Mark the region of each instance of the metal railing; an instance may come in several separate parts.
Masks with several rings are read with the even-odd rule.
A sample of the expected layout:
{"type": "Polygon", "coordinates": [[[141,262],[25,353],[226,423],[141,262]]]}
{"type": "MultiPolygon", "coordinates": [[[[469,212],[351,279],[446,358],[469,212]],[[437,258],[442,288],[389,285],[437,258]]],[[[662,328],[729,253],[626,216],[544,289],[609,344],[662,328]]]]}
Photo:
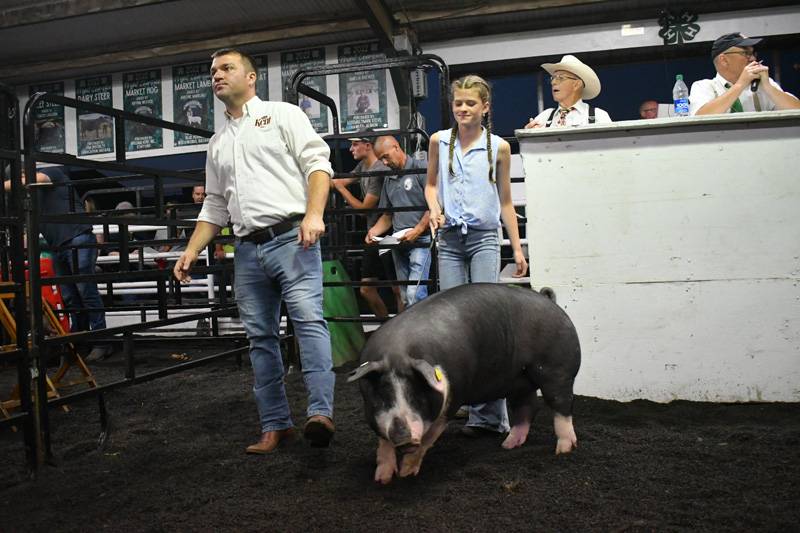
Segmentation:
{"type": "MultiPolygon", "coordinates": [[[[101,419],[101,439],[105,436],[107,419],[103,393],[107,391],[162,376],[225,357],[241,357],[247,347],[240,347],[197,360],[138,375],[133,355],[134,333],[202,318],[212,318],[216,329],[216,317],[233,315],[235,310],[222,289],[217,302],[209,302],[212,310],[175,317],[168,316],[170,310],[183,307],[180,303],[180,285],[173,280],[169,270],[136,271],[131,269],[129,225],[143,222],[172,228],[192,227],[194,221],[169,218],[165,215],[165,191],[174,185],[164,182],[168,179],[202,183],[202,174],[141,166],[128,162],[125,150],[125,126],[128,121],[209,138],[212,132],[52,94],[38,93],[31,97],[25,109],[23,126],[25,176],[36,176],[38,163],[51,163],[137,175],[151,182],[154,193],[154,207],[135,211],[141,215],[134,221],[124,213],[92,213],[76,212],[55,214],[42,212],[42,195],[57,184],[34,183],[33,179],[23,187],[19,171],[19,144],[10,153],[16,157],[17,165],[12,171],[12,203],[18,208],[17,219],[24,222],[27,230],[29,278],[28,302],[31,319],[29,337],[22,320],[24,339],[30,338],[27,375],[20,375],[19,384],[33,383],[33,392],[21,390],[21,399],[34,399],[34,407],[0,421],[0,425],[8,425],[26,417],[32,420],[32,428],[26,430],[26,442],[32,439],[34,452],[27,455],[29,467],[34,471],[52,456],[48,406],[62,405],[87,396],[97,396],[101,419]],[[138,306],[143,309],[158,309],[158,320],[56,336],[47,336],[42,311],[39,234],[44,223],[51,224],[102,224],[107,235],[110,224],[119,225],[119,242],[113,245],[98,243],[53,247],[54,252],[71,251],[74,259],[79,249],[112,246],[120,251],[120,272],[64,275],[48,278],[46,284],[105,283],[140,280],[154,280],[157,286],[157,303],[138,306]],[[37,150],[32,110],[43,101],[114,117],[115,161],[99,161],[37,150]],[[83,341],[98,342],[121,341],[126,365],[125,378],[47,400],[46,375],[49,360],[57,354],[58,347],[83,341]],[[177,299],[177,304],[168,304],[169,295],[177,299]]],[[[197,268],[197,274],[215,275],[221,287],[227,287],[231,265],[212,265],[208,267],[197,268]]],[[[11,252],[12,260],[24,264],[25,254],[22,248],[22,223],[12,233],[20,244],[11,252]]],[[[118,176],[78,181],[94,185],[117,182],[118,176]]],[[[127,187],[117,187],[115,191],[129,191],[127,187]]],[[[75,183],[65,183],[71,192],[75,183]]],[[[162,243],[180,241],[174,237],[162,243]]],[[[71,311],[87,311],[82,307],[71,311]]]]}

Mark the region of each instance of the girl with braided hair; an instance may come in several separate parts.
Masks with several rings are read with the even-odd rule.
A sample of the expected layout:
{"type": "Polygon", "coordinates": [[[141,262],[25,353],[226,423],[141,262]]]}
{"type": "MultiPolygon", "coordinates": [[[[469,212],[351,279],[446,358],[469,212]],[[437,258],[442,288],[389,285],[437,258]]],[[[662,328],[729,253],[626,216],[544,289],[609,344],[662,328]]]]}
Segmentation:
{"type": "MultiPolygon", "coordinates": [[[[430,212],[430,225],[432,232],[438,231],[438,264],[440,289],[445,290],[466,283],[485,282],[498,283],[500,270],[500,222],[504,223],[512,246],[516,268],[515,277],[524,277],[528,266],[522,251],[516,215],[512,201],[510,179],[510,146],[506,141],[491,133],[491,91],[488,83],[476,74],[457,79],[451,86],[452,111],[455,121],[454,128],[433,133],[430,140],[425,196],[430,212]]],[[[471,407],[464,433],[473,436],[483,433],[506,433],[509,429],[504,399],[471,407]]]]}

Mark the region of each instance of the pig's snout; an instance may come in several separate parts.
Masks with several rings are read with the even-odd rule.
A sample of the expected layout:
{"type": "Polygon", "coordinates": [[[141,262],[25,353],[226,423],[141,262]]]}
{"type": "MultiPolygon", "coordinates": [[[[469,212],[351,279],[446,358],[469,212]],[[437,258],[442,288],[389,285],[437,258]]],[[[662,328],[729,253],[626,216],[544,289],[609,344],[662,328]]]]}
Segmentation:
{"type": "Polygon", "coordinates": [[[417,445],[421,442],[419,436],[412,435],[411,429],[404,419],[395,417],[392,421],[388,433],[389,440],[396,446],[411,445],[417,445]]]}
{"type": "Polygon", "coordinates": [[[403,419],[397,418],[393,418],[388,432],[389,440],[396,446],[402,445],[408,443],[411,438],[411,434],[410,429],[403,419]]]}

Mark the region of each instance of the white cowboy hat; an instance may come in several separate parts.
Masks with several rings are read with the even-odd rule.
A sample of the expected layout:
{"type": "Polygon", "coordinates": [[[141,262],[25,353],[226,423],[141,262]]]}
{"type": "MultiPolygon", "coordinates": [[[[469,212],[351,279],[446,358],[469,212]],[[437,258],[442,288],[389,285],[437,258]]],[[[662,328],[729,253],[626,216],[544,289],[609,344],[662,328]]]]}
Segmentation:
{"type": "Polygon", "coordinates": [[[588,100],[597,97],[601,91],[601,84],[599,79],[595,72],[588,66],[572,55],[564,55],[559,63],[548,63],[542,64],[542,68],[552,75],[556,71],[560,70],[569,72],[577,76],[584,82],[584,86],[582,94],[582,100],[588,100]]]}

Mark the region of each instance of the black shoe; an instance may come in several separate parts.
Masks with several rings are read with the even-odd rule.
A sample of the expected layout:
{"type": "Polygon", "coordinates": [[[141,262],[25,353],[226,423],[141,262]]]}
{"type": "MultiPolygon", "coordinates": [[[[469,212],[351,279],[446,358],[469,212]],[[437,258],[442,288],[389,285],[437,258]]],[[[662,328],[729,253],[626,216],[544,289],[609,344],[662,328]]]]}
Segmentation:
{"type": "Polygon", "coordinates": [[[84,359],[84,362],[95,362],[104,360],[111,356],[113,352],[112,346],[95,346],[84,359]]]}

